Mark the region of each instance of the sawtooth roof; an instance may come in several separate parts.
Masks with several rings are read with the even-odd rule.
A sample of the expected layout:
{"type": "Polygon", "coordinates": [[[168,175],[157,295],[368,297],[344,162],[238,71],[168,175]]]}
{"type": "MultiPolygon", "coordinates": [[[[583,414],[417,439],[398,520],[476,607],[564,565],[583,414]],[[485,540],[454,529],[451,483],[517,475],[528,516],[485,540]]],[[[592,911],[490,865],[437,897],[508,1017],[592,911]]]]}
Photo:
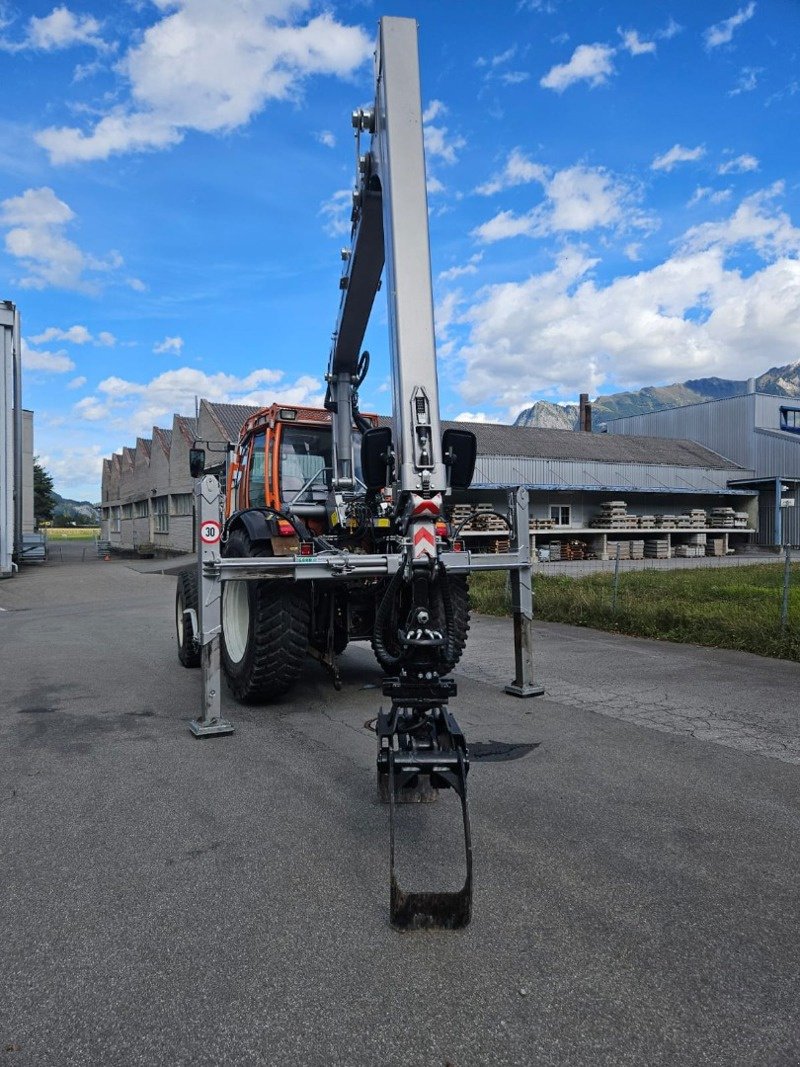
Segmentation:
{"type": "Polygon", "coordinates": [[[260,409],[255,406],[230,404],[202,401],[207,407],[229,441],[236,442],[243,424],[246,419],[260,409]]]}

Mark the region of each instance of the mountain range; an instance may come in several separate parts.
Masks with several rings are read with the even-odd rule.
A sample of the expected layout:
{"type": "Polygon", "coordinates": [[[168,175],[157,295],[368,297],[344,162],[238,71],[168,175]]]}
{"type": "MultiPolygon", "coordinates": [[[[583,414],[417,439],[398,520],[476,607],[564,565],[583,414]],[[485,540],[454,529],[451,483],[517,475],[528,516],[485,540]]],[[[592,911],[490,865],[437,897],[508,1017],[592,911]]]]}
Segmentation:
{"type": "MultiPolygon", "coordinates": [[[[598,396],[592,405],[592,424],[596,431],[604,422],[623,417],[668,408],[728,397],[745,393],[748,387],[748,381],[713,377],[689,380],[665,386],[646,387],[636,391],[628,391],[598,396]]],[[[577,404],[558,404],[546,401],[538,401],[518,415],[513,425],[577,430],[579,421],[579,408],[577,404]]],[[[790,397],[800,397],[800,361],[781,367],[772,368],[755,379],[755,389],[759,392],[790,397]]]]}

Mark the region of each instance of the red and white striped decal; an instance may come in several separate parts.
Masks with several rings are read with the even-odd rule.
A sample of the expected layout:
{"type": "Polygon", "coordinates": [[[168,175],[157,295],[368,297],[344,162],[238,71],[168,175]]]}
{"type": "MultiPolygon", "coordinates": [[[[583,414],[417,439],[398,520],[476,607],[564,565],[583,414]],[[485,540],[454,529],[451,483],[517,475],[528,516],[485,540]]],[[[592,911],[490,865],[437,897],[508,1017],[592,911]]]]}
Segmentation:
{"type": "Polygon", "coordinates": [[[431,498],[424,498],[412,493],[412,516],[416,517],[429,515],[434,517],[438,517],[440,513],[442,499],[440,494],[437,494],[431,498]]]}
{"type": "Polygon", "coordinates": [[[414,558],[420,558],[424,555],[431,557],[435,554],[435,535],[432,529],[427,525],[420,525],[415,528],[413,536],[413,550],[414,558]]]}

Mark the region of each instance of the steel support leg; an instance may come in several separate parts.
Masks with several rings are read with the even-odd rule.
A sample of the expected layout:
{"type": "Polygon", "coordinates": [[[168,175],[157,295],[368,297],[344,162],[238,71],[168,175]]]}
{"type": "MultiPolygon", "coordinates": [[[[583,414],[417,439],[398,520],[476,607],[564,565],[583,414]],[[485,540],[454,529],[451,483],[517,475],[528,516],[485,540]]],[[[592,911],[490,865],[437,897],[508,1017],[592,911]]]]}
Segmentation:
{"type": "Polygon", "coordinates": [[[195,491],[198,528],[198,562],[199,638],[201,643],[202,691],[202,715],[190,723],[190,730],[197,737],[232,733],[234,728],[231,722],[221,717],[221,671],[220,650],[221,628],[221,580],[212,567],[220,559],[220,486],[216,477],[205,476],[196,483],[195,491]]]}
{"type": "Polygon", "coordinates": [[[513,549],[519,553],[526,565],[521,568],[512,570],[509,575],[511,587],[514,633],[515,665],[515,677],[513,682],[505,687],[504,692],[520,697],[528,697],[544,695],[544,686],[533,680],[533,642],[532,623],[533,613],[531,583],[528,493],[526,489],[519,487],[509,496],[514,512],[514,530],[513,549]]]}

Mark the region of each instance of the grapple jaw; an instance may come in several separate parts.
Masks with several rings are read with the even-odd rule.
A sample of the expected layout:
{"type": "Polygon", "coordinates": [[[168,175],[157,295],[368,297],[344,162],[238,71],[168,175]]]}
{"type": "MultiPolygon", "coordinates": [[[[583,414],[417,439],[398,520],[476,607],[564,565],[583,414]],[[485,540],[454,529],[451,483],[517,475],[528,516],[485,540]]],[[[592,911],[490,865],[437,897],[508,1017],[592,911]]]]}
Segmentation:
{"type": "Polygon", "coordinates": [[[391,712],[379,714],[376,726],[378,738],[378,772],[379,794],[389,803],[390,841],[390,923],[401,930],[464,928],[470,922],[472,899],[472,844],[466,790],[469,762],[465,739],[456,721],[445,705],[448,696],[456,694],[453,679],[436,679],[423,685],[387,678],[383,694],[393,696],[391,712]],[[439,790],[451,788],[456,792],[461,804],[467,877],[461,890],[453,892],[406,892],[399,886],[395,868],[395,803],[425,803],[436,799],[439,790]]]}

